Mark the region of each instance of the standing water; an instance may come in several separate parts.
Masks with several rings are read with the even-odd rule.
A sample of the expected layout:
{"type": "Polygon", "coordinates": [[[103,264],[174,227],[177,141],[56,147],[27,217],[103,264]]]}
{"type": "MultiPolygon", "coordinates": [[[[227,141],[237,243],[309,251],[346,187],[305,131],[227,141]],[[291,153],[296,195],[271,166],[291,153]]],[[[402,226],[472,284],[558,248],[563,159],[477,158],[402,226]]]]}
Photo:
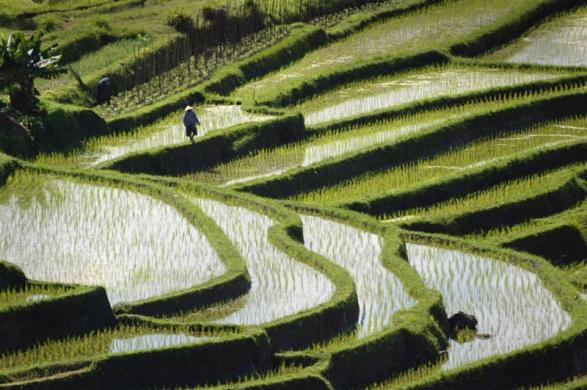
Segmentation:
{"type": "Polygon", "coordinates": [[[149,197],[135,192],[96,185],[85,184],[21,172],[17,172],[7,185],[0,189],[0,257],[16,264],[32,279],[45,281],[105,286],[111,304],[149,298],[199,285],[225,272],[225,266],[204,236],[172,207],[149,197]]]}
{"type": "Polygon", "coordinates": [[[472,314],[478,319],[478,329],[480,333],[492,335],[487,340],[476,338],[469,342],[460,343],[455,340],[450,340],[448,359],[442,369],[455,368],[493,355],[504,354],[543,341],[567,329],[571,323],[571,318],[562,308],[551,292],[545,288],[542,282],[535,274],[516,266],[504,262],[451,250],[412,244],[407,244],[407,252],[409,261],[430,288],[438,290],[442,295],[448,316],[460,311],[472,314]]]}
{"type": "Polygon", "coordinates": [[[363,338],[380,331],[391,325],[393,314],[400,310],[413,306],[416,302],[409,296],[398,278],[385,268],[381,262],[382,240],[379,236],[339,223],[312,216],[302,216],[304,231],[304,240],[307,247],[343,267],[351,274],[356,285],[360,311],[357,329],[357,337],[363,338]]]}
{"type": "Polygon", "coordinates": [[[219,321],[220,323],[254,325],[270,322],[317,306],[329,300],[334,292],[334,286],[328,278],[311,267],[294,260],[268,242],[268,229],[274,224],[271,219],[242,207],[231,206],[211,200],[197,199],[196,203],[215,221],[239,250],[246,262],[252,284],[243,307],[219,321]]]}

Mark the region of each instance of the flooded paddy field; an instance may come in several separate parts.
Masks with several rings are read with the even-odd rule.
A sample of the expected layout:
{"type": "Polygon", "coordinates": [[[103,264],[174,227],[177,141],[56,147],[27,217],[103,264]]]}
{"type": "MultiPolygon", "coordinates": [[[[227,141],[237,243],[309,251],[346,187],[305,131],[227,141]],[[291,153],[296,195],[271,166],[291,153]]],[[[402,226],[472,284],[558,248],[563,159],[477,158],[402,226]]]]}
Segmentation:
{"type": "MultiPolygon", "coordinates": [[[[74,165],[91,168],[96,167],[103,163],[122,157],[128,154],[161,147],[167,147],[189,143],[189,139],[186,137],[182,120],[184,112],[182,109],[151,125],[136,129],[129,133],[114,134],[88,140],[82,148],[82,152],[74,152],[67,155],[51,155],[41,156],[38,161],[53,165],[74,165]]],[[[233,105],[225,106],[208,106],[196,107],[195,110],[201,123],[198,127],[198,136],[202,136],[211,131],[222,129],[249,122],[263,121],[269,118],[268,116],[252,114],[243,111],[240,106],[233,105]]]]}
{"type": "Polygon", "coordinates": [[[295,107],[305,114],[307,124],[312,125],[346,118],[383,109],[387,109],[415,102],[419,100],[432,99],[469,93],[489,89],[552,79],[563,76],[562,74],[543,72],[531,72],[511,69],[485,68],[461,68],[450,66],[416,71],[403,75],[375,79],[371,81],[357,83],[341,87],[313,98],[295,107]]]}
{"type": "Polygon", "coordinates": [[[172,207],[160,201],[130,190],[85,183],[22,171],[18,171],[0,191],[0,258],[6,258],[23,269],[28,277],[43,281],[105,286],[111,304],[144,299],[196,286],[224,273],[225,267],[205,236],[172,207]],[[153,221],[166,224],[165,230],[153,221]]]}
{"type": "MultiPolygon", "coordinates": [[[[329,0],[225,1],[85,0],[73,3],[0,0],[0,32],[42,30],[53,41],[72,33],[56,50],[79,51],[68,63],[75,72],[55,73],[51,80],[32,79],[41,94],[18,109],[17,81],[0,80],[0,152],[0,178],[0,261],[0,325],[0,387],[157,389],[201,384],[208,388],[353,389],[440,388],[531,388],[538,385],[582,383],[586,328],[587,271],[581,250],[585,245],[587,168],[581,154],[587,141],[587,114],[581,106],[587,95],[586,28],[587,7],[579,2],[542,0],[329,0]],[[181,123],[185,105],[193,105],[202,125],[192,148],[181,123]],[[478,318],[477,330],[446,328],[443,320],[461,310],[478,318]],[[102,136],[87,138],[75,145],[49,145],[51,136],[95,134],[88,125],[99,122],[102,136]],[[97,99],[96,76],[111,75],[112,100],[97,99]],[[69,320],[61,311],[81,320],[70,330],[52,324],[69,320]],[[116,132],[125,116],[145,125],[116,132]],[[83,299],[101,303],[100,309],[88,310],[83,299]],[[157,116],[171,104],[179,111],[157,116]],[[197,95],[201,105],[179,97],[197,95]]],[[[52,67],[45,57],[26,64],[52,67]]],[[[0,66],[3,71],[12,52],[5,50],[0,66]]],[[[14,39],[0,40],[0,51],[14,39]]]]}
{"type": "Polygon", "coordinates": [[[324,275],[307,265],[297,261],[273,246],[268,240],[268,231],[274,222],[268,217],[242,207],[230,206],[220,202],[204,199],[195,199],[195,201],[209,217],[213,219],[238,249],[245,260],[251,279],[252,286],[241,307],[225,317],[213,322],[228,324],[236,324],[257,325],[277,320],[317,306],[329,300],[334,292],[334,284],[324,275]]]}
{"type": "Polygon", "coordinates": [[[528,96],[486,100],[484,101],[432,110],[385,120],[381,120],[361,125],[351,125],[332,131],[312,131],[305,140],[270,149],[261,149],[241,158],[218,165],[210,169],[200,171],[184,176],[186,180],[202,181],[225,186],[237,185],[259,179],[281,174],[295,168],[306,167],[320,163],[325,160],[350,154],[379,145],[398,141],[426,130],[444,125],[451,122],[465,119],[488,110],[496,110],[509,104],[526,101],[528,96]]]}
{"type": "Polygon", "coordinates": [[[479,333],[491,335],[487,340],[475,337],[471,340],[451,340],[448,352],[448,359],[442,367],[445,371],[495,355],[507,353],[545,340],[556,335],[569,327],[571,323],[571,319],[552,294],[535,274],[516,266],[489,258],[443,249],[413,244],[407,244],[407,251],[409,262],[418,272],[429,287],[436,289],[441,293],[449,316],[459,311],[473,314],[479,321],[478,327],[479,333]]]}
{"type": "Polygon", "coordinates": [[[0,372],[20,367],[33,366],[56,363],[65,363],[70,361],[96,358],[108,355],[141,352],[158,349],[198,344],[222,335],[191,333],[174,330],[156,329],[137,326],[119,326],[112,329],[97,331],[87,335],[70,338],[62,340],[48,341],[28,349],[11,353],[0,355],[0,372]]]}
{"type": "Polygon", "coordinates": [[[233,95],[254,101],[271,101],[285,88],[294,83],[306,79],[313,73],[328,73],[350,66],[358,61],[365,62],[386,56],[403,57],[413,53],[429,50],[439,50],[446,49],[464,37],[500,22],[500,20],[521,12],[529,6],[522,0],[509,1],[503,0],[495,0],[490,3],[480,0],[459,0],[445,2],[395,18],[382,21],[344,39],[311,52],[295,63],[279,71],[237,90],[233,95]]]}
{"type": "Polygon", "coordinates": [[[302,216],[305,242],[308,249],[320,254],[328,259],[345,268],[351,275],[356,285],[360,310],[356,333],[357,339],[367,337],[388,327],[392,324],[392,316],[399,310],[408,308],[417,303],[409,295],[397,277],[382,264],[381,252],[383,243],[381,238],[374,234],[365,232],[344,224],[312,216],[302,216]]]}
{"type": "Polygon", "coordinates": [[[587,6],[575,10],[553,18],[537,26],[514,43],[487,56],[487,59],[495,61],[504,61],[510,63],[547,65],[562,66],[587,67],[587,6]]]}
{"type": "Polygon", "coordinates": [[[459,147],[431,158],[403,165],[378,172],[373,172],[354,178],[333,186],[316,190],[293,197],[293,199],[306,202],[329,203],[343,202],[347,200],[381,195],[445,176],[460,174],[464,173],[468,170],[478,168],[525,151],[538,150],[544,147],[585,140],[587,136],[587,124],[584,117],[579,117],[535,126],[520,130],[477,141],[463,147],[459,147]]]}

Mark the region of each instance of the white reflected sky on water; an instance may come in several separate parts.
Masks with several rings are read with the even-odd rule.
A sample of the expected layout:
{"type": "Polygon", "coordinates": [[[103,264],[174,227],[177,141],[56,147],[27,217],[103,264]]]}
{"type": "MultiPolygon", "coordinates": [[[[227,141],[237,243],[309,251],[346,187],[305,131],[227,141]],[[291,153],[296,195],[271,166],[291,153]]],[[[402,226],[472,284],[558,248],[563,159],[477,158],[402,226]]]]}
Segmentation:
{"type": "MultiPolygon", "coordinates": [[[[142,194],[131,191],[55,179],[38,178],[40,191],[27,208],[22,206],[22,198],[32,194],[11,193],[11,186],[5,186],[0,191],[7,201],[0,205],[0,258],[8,259],[22,268],[30,279],[45,281],[105,286],[111,304],[147,298],[199,285],[225,272],[225,266],[204,236],[171,206],[142,194]],[[46,194],[43,202],[40,194],[46,194]]],[[[25,177],[15,179],[26,181],[25,177]]]]}
{"type": "Polygon", "coordinates": [[[313,216],[302,216],[305,245],[311,250],[327,258],[346,269],[352,276],[356,286],[360,310],[357,332],[359,339],[380,331],[391,325],[393,314],[399,310],[413,306],[416,302],[410,297],[397,277],[381,264],[382,239],[377,235],[359,230],[353,227],[336,222],[313,216]]]}
{"type": "Polygon", "coordinates": [[[126,338],[116,338],[112,340],[109,349],[109,353],[113,354],[118,353],[125,353],[145,350],[149,350],[182,345],[187,344],[192,344],[209,340],[211,337],[197,336],[192,336],[181,333],[177,334],[152,333],[154,334],[149,334],[126,338]]]}
{"type": "Polygon", "coordinates": [[[552,337],[568,328],[571,323],[571,317],[562,308],[552,293],[545,288],[541,280],[533,273],[505,262],[456,251],[407,243],[407,250],[409,262],[418,272],[429,287],[437,290],[442,294],[444,303],[449,316],[459,311],[473,314],[479,321],[478,332],[491,334],[491,338],[484,340],[479,339],[463,344],[450,340],[448,359],[442,369],[450,369],[494,355],[507,353],[552,337]]]}
{"type": "Polygon", "coordinates": [[[217,322],[232,324],[263,324],[317,306],[331,299],[335,286],[328,278],[311,267],[291,258],[268,242],[268,230],[274,222],[268,217],[239,206],[229,206],[220,202],[206,199],[195,199],[196,203],[216,222],[238,249],[245,260],[252,284],[243,307],[217,322]]]}

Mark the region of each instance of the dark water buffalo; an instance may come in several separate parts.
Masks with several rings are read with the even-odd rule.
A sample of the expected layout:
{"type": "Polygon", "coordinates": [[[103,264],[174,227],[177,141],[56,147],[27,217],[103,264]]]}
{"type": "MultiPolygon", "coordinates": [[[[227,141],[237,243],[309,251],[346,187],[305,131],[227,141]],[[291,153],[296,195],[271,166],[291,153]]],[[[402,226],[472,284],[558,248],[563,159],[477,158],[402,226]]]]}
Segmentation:
{"type": "Polygon", "coordinates": [[[468,329],[472,330],[476,330],[478,322],[475,316],[460,311],[448,318],[449,330],[454,334],[461,330],[468,329]]]}

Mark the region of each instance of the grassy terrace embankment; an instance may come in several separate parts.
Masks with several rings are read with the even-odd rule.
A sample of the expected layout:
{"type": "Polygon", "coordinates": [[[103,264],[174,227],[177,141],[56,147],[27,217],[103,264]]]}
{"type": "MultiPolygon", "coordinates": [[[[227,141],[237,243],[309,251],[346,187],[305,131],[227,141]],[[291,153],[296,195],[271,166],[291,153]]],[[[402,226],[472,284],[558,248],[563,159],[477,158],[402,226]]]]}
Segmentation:
{"type": "MultiPolygon", "coordinates": [[[[49,124],[39,132],[26,132],[31,148],[13,147],[22,156],[45,152],[31,162],[0,154],[0,260],[0,359],[0,388],[47,388],[380,389],[525,388],[552,384],[580,388],[587,369],[586,164],[586,74],[581,47],[584,7],[579,0],[504,1],[452,0],[320,0],[231,2],[225,12],[202,2],[137,0],[8,4],[0,12],[1,25],[14,29],[44,29],[64,46],[65,61],[72,64],[91,87],[102,72],[111,72],[116,94],[111,105],[94,107],[91,94],[68,76],[39,85],[45,98],[82,104],[86,107],[47,103],[49,124]],[[194,143],[184,142],[180,108],[193,103],[204,125],[194,143]],[[477,317],[478,330],[454,331],[447,318],[461,309],[477,317]],[[192,17],[194,30],[178,34],[166,21],[172,12],[192,17]]],[[[0,130],[0,146],[17,138],[0,130]]]]}

